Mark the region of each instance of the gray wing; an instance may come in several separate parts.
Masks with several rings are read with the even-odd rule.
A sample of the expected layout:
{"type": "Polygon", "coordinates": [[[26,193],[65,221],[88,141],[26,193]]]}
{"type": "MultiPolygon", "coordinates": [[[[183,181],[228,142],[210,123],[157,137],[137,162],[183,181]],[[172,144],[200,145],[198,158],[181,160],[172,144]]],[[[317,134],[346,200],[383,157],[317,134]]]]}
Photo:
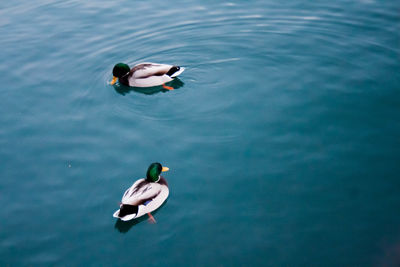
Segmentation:
{"type": "Polygon", "coordinates": [[[149,63],[142,63],[133,67],[130,72],[130,75],[137,79],[142,79],[147,78],[153,76],[161,76],[166,74],[172,67],[174,66],[165,64],[149,63]]]}
{"type": "Polygon", "coordinates": [[[160,193],[161,189],[161,185],[157,183],[150,183],[145,181],[141,181],[141,182],[135,185],[135,184],[127,190],[126,191],[122,199],[122,203],[124,204],[135,205],[139,205],[146,201],[146,200],[154,198],[160,193]]]}

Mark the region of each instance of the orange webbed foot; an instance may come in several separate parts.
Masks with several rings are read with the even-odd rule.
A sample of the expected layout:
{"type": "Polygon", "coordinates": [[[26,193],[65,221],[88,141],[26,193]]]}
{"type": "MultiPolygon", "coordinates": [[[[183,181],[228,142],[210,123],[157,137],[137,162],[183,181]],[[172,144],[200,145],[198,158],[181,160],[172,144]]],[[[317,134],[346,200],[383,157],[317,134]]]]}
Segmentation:
{"type": "Polygon", "coordinates": [[[161,86],[165,89],[170,90],[174,90],[174,88],[169,86],[167,86],[164,84],[161,86]]]}
{"type": "Polygon", "coordinates": [[[156,221],[152,215],[150,214],[152,213],[148,213],[149,218],[149,222],[155,224],[156,222],[156,221]]]}

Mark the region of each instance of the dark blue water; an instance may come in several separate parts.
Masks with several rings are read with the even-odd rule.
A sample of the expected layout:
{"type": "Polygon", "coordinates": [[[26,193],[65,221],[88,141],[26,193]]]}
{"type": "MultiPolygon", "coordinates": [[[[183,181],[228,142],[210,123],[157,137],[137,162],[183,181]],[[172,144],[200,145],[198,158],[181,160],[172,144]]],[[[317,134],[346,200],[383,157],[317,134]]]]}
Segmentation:
{"type": "Polygon", "coordinates": [[[308,1],[298,0],[281,3],[269,1],[238,1],[226,2],[204,1],[19,1],[0,2],[0,207],[0,266],[9,266],[378,266],[400,266],[400,14],[398,1],[308,1]],[[166,204],[154,214],[158,224],[153,225],[144,220],[125,223],[111,218],[125,189],[137,179],[144,176],[148,165],[156,160],[172,169],[165,175],[170,187],[170,196],[166,204]],[[142,61],[177,64],[186,68],[172,92],[154,88],[149,91],[110,86],[111,70],[116,62],[137,63],[142,61]]]}

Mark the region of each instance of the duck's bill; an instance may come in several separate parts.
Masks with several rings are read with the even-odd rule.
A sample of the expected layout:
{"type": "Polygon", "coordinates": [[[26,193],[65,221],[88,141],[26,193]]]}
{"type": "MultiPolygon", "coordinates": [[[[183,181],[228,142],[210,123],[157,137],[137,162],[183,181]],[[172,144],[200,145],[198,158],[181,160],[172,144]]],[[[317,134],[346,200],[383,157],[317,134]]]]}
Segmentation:
{"type": "Polygon", "coordinates": [[[117,81],[118,78],[114,76],[113,77],[113,78],[111,82],[110,81],[110,85],[114,85],[117,81]]]}
{"type": "Polygon", "coordinates": [[[162,172],[166,172],[170,170],[169,169],[168,167],[162,167],[162,172]]]}

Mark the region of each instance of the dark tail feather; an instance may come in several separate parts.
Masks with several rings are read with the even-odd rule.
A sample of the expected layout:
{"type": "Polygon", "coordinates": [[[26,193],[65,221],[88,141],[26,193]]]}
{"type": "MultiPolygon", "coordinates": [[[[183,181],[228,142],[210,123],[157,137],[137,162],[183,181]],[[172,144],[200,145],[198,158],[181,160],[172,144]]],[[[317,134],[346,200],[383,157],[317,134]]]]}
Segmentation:
{"type": "Polygon", "coordinates": [[[175,66],[171,67],[171,68],[166,74],[169,76],[171,76],[175,73],[180,70],[180,67],[178,66],[175,66]]]}
{"type": "Polygon", "coordinates": [[[120,208],[119,215],[119,217],[123,217],[130,214],[137,214],[138,212],[138,206],[134,205],[123,204],[120,208]]]}

